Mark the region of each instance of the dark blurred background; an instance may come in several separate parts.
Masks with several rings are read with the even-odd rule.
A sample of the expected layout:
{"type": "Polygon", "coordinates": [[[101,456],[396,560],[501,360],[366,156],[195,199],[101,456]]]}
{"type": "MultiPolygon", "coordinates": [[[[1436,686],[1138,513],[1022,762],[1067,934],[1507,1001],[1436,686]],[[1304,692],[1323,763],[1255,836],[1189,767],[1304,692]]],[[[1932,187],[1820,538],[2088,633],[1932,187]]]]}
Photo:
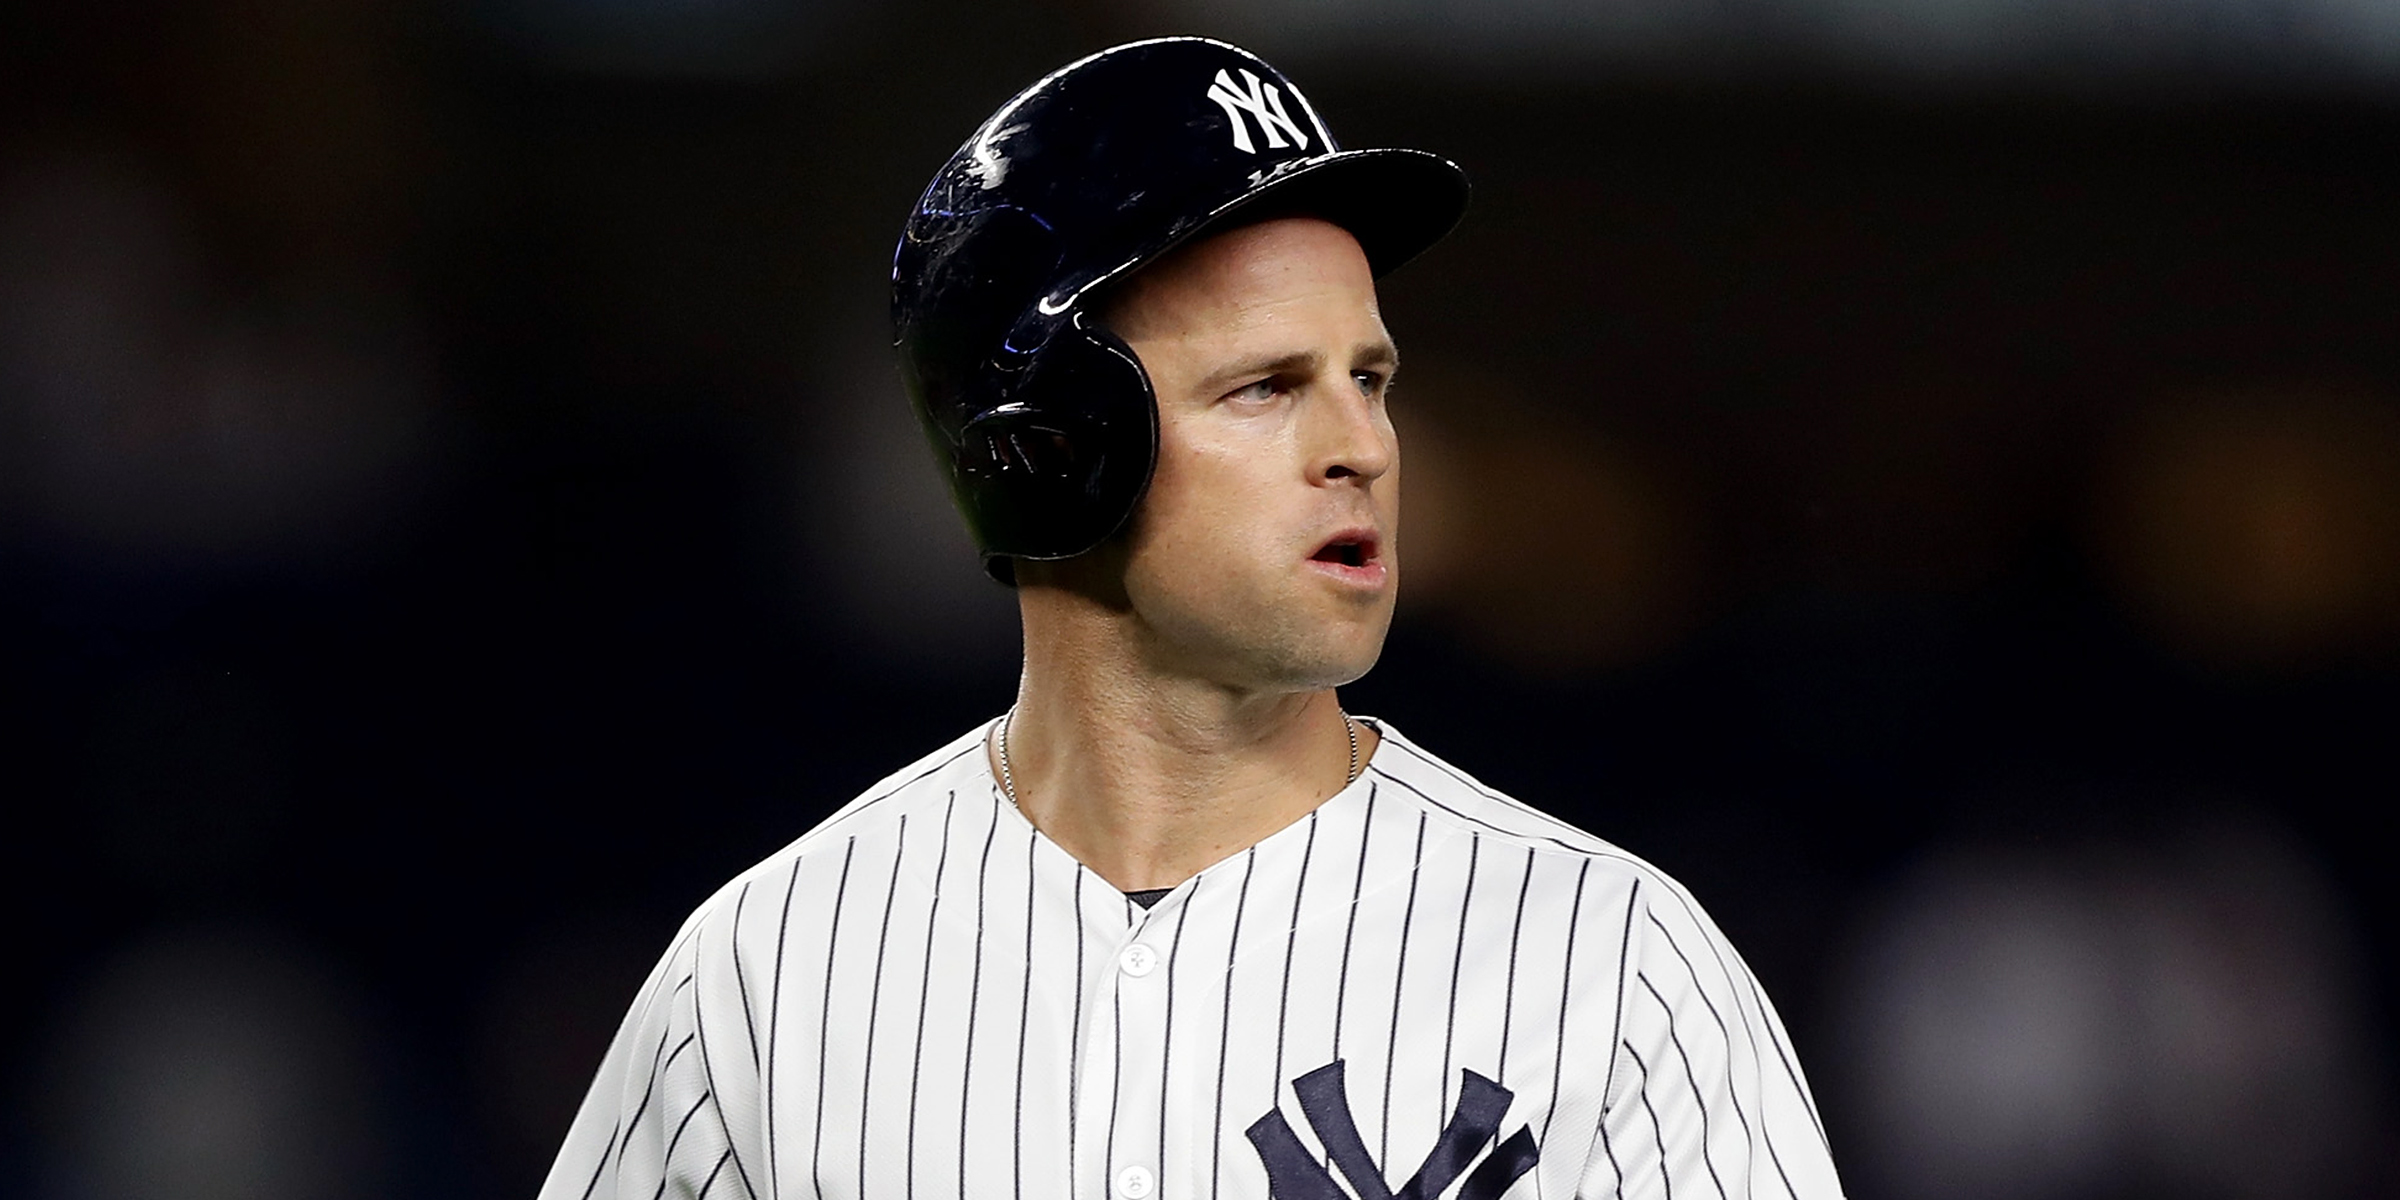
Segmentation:
{"type": "Polygon", "coordinates": [[[0,754],[13,972],[1,1015],[0,1195],[69,1198],[530,1197],[637,979],[694,903],[874,780],[1006,705],[1018,652],[1010,598],[980,577],[907,417],[884,340],[883,287],[896,226],[929,173],[992,107],[1043,71],[1115,40],[1207,31],[1246,41],[1300,77],[1348,143],[1433,147],[1465,163],[1479,190],[1460,233],[1387,284],[1386,313],[1410,360],[1396,399],[1410,460],[1406,600],[1388,654],[1347,699],[1491,782],[1655,859],[1706,901],[1782,1004],[1858,1199],[2394,1196],[2394,878],[2381,812],[2400,789],[2400,7],[2377,0],[1628,0],[1624,3],[968,0],[195,0],[13,7],[0,23],[0,754]]]}

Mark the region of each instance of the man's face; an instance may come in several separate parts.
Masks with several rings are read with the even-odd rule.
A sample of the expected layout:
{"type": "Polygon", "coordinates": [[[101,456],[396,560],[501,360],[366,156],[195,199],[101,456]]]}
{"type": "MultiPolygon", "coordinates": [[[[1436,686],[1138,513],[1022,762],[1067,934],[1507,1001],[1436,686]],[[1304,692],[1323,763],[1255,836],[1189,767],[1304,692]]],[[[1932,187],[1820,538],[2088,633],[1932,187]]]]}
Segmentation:
{"type": "Polygon", "coordinates": [[[1347,683],[1373,666],[1389,626],[1397,579],[1398,444],[1384,401],[1397,356],[1380,318],[1369,263],[1352,235],[1314,218],[1284,218],[1246,226],[1197,242],[1143,269],[1109,309],[1109,325],[1134,348],[1157,390],[1161,442],[1156,472],[1125,540],[1125,598],[1148,631],[1156,666],[1241,688],[1304,690],[1347,683]]]}

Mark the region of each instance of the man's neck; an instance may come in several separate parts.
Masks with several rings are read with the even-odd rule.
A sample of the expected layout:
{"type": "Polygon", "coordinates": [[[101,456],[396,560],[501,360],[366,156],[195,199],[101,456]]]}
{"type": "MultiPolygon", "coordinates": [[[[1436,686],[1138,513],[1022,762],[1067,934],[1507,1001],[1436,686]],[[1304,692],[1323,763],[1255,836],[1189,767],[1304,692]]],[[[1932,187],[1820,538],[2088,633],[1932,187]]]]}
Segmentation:
{"type": "MultiPolygon", "coordinates": [[[[1348,783],[1352,752],[1335,692],[1246,690],[1146,669],[1135,656],[1038,635],[1029,621],[1025,676],[1006,731],[1009,772],[1019,807],[1030,823],[1111,884],[1126,891],[1173,886],[1302,818],[1348,783]]],[[[1358,762],[1363,765],[1376,743],[1374,730],[1359,725],[1358,762]]]]}

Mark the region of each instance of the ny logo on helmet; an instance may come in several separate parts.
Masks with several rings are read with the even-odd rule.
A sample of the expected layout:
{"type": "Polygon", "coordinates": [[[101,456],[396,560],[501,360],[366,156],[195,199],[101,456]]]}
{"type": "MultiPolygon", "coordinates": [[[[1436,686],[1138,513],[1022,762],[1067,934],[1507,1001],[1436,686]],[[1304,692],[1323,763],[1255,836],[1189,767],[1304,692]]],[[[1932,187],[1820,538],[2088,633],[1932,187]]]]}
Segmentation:
{"type": "Polygon", "coordinates": [[[1237,70],[1246,90],[1236,85],[1226,70],[1219,68],[1205,96],[1223,109],[1231,126],[1234,146],[1245,152],[1257,152],[1241,114],[1246,111],[1256,120],[1269,148],[1285,149],[1287,134],[1293,147],[1305,149],[1308,145],[1308,137],[1286,112],[1280,91],[1275,85],[1266,83],[1245,67],[1237,70]]]}

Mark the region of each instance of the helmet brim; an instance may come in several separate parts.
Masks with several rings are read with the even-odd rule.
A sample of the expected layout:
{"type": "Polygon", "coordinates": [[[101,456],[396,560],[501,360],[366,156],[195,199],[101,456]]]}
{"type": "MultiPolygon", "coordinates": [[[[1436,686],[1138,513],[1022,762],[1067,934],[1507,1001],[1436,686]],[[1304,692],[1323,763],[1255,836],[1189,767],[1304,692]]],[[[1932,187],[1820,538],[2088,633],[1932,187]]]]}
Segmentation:
{"type": "Polygon", "coordinates": [[[1360,244],[1377,279],[1418,256],[1452,231],[1463,217],[1471,188],[1463,169],[1443,156],[1413,149],[1377,148],[1339,151],[1305,159],[1289,160],[1253,187],[1211,209],[1203,218],[1182,228],[1078,289],[1078,300],[1184,245],[1245,224],[1287,215],[1313,215],[1346,229],[1360,244]]]}

